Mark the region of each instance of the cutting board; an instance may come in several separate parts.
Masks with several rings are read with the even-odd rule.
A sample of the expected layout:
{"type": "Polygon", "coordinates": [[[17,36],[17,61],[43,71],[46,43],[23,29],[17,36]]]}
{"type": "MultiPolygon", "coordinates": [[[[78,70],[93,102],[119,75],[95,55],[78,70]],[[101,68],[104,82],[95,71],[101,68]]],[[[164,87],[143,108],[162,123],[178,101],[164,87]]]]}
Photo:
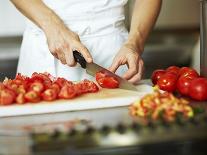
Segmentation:
{"type": "Polygon", "coordinates": [[[25,115],[39,114],[48,113],[62,112],[69,111],[73,111],[91,109],[105,108],[130,105],[134,101],[139,99],[147,93],[151,92],[152,91],[152,87],[147,85],[140,85],[137,87],[139,91],[138,92],[125,90],[121,89],[101,89],[99,92],[95,93],[85,94],[76,98],[67,100],[57,100],[52,102],[48,102],[30,103],[19,105],[0,106],[0,117],[14,116],[25,115]]]}

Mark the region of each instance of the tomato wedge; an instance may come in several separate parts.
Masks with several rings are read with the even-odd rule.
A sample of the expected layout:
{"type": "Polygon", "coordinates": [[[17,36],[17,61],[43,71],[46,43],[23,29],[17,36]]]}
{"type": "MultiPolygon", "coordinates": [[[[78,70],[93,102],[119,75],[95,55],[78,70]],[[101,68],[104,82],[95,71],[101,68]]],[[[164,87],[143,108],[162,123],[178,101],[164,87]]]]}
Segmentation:
{"type": "Polygon", "coordinates": [[[112,77],[101,71],[100,71],[96,73],[96,80],[99,85],[103,88],[108,88],[112,89],[117,88],[119,87],[119,83],[117,79],[114,77],[112,77]]]}
{"type": "Polygon", "coordinates": [[[69,99],[73,98],[77,95],[75,91],[74,86],[70,85],[72,86],[66,85],[64,85],[61,89],[58,95],[59,98],[62,99],[69,99]]]}
{"type": "Polygon", "coordinates": [[[3,89],[5,90],[0,90],[0,104],[3,105],[8,105],[12,104],[15,99],[16,95],[15,96],[15,92],[12,92],[14,91],[7,89],[3,89]]]}
{"type": "Polygon", "coordinates": [[[49,88],[51,89],[46,89],[41,95],[43,100],[48,101],[52,101],[56,99],[58,94],[57,95],[57,91],[54,89],[53,89],[49,88]]]}
{"type": "Polygon", "coordinates": [[[30,102],[34,103],[39,102],[41,98],[40,97],[39,93],[33,90],[31,90],[27,92],[24,96],[26,102],[30,102]]]}

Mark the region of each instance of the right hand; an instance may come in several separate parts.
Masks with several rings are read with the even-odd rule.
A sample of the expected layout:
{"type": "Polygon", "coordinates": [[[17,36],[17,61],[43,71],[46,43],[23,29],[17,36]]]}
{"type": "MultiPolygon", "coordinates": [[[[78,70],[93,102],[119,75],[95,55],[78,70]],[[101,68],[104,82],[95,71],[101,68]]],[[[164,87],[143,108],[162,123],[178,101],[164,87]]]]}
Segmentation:
{"type": "Polygon", "coordinates": [[[91,56],[87,48],[82,44],[78,35],[70,30],[63,24],[51,29],[49,28],[47,32],[45,33],[47,38],[48,46],[51,53],[51,54],[61,61],[62,64],[66,64],[71,67],[76,65],[73,54],[73,51],[76,50],[81,53],[87,62],[90,63],[93,61],[91,56]]]}

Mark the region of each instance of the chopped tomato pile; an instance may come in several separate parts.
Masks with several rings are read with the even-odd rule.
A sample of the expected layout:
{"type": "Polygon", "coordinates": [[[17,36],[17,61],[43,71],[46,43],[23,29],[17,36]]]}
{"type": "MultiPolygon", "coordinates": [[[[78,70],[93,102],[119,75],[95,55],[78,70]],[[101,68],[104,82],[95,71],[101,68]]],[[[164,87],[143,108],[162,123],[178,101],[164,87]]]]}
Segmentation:
{"type": "Polygon", "coordinates": [[[88,80],[84,80],[78,83],[74,83],[65,79],[60,77],[56,78],[47,73],[35,73],[37,72],[33,73],[31,77],[29,77],[19,74],[16,75],[15,79],[6,79],[1,83],[0,84],[0,105],[8,105],[16,103],[21,104],[29,102],[39,102],[43,100],[46,101],[53,101],[59,99],[71,99],[86,93],[93,93],[98,91],[99,89],[97,85],[93,82],[88,80]]]}
{"type": "Polygon", "coordinates": [[[193,110],[190,106],[188,101],[182,98],[180,99],[175,97],[172,93],[166,92],[160,92],[156,87],[154,93],[144,96],[141,100],[134,103],[130,106],[130,112],[132,116],[137,116],[145,118],[150,118],[154,120],[160,119],[161,118],[167,121],[174,121],[176,118],[177,114],[180,114],[186,118],[188,118],[193,117],[194,113],[193,114],[193,110]]]}
{"type": "Polygon", "coordinates": [[[200,101],[206,101],[207,99],[207,78],[202,77],[193,69],[188,67],[184,67],[180,68],[176,66],[171,66],[166,69],[167,70],[159,69],[154,71],[151,78],[154,85],[158,85],[158,87],[162,90],[170,92],[177,92],[184,96],[190,97],[193,99],[200,101]]]}
{"type": "Polygon", "coordinates": [[[111,88],[109,89],[117,88],[119,87],[119,83],[117,79],[116,78],[109,75],[103,71],[100,71],[96,73],[96,80],[99,85],[103,88],[111,88]]]}

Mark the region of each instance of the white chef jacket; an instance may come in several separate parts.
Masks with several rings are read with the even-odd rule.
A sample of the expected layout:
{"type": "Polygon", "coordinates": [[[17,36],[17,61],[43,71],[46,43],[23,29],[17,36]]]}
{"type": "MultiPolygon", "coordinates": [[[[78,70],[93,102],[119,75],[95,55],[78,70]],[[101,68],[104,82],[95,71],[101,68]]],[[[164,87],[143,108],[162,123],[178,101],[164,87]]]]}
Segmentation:
{"type": "MultiPolygon", "coordinates": [[[[125,17],[124,14],[124,6],[127,2],[127,0],[44,0],[44,3],[56,13],[72,31],[76,32],[79,36],[82,43],[87,47],[91,54],[93,58],[94,62],[104,67],[109,67],[112,63],[113,59],[120,48],[127,39],[128,33],[125,27],[124,22],[125,17]]],[[[30,76],[34,72],[48,72],[55,76],[63,77],[69,80],[77,81],[81,80],[85,78],[91,78],[80,66],[72,67],[63,64],[51,54],[48,48],[47,40],[43,31],[31,21],[27,20],[27,26],[23,36],[23,39],[20,54],[17,72],[30,76]]],[[[127,70],[127,66],[123,66],[119,68],[117,73],[121,75],[127,70]]]]}

